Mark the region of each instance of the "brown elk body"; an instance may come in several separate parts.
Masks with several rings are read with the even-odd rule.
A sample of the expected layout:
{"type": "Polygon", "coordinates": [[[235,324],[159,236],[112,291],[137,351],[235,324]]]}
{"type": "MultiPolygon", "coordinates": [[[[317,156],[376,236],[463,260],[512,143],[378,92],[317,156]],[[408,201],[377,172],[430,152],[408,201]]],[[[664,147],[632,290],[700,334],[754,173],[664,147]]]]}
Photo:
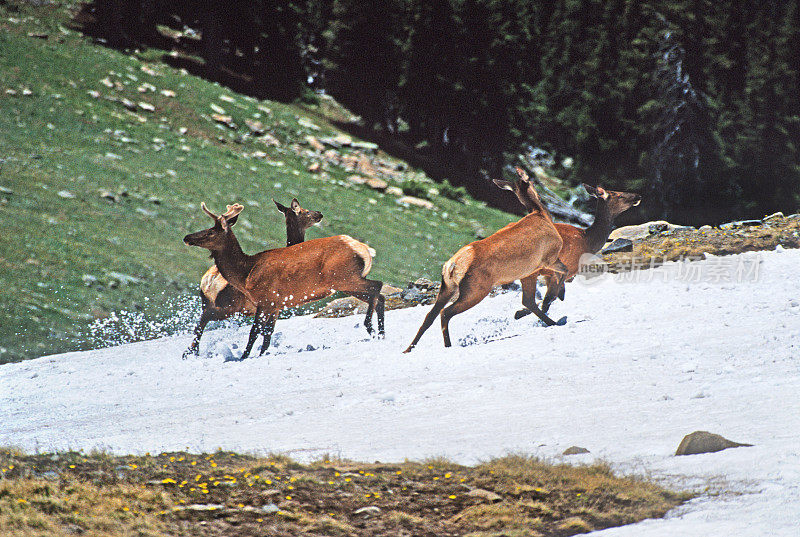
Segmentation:
{"type": "MultiPolygon", "coordinates": [[[[449,322],[452,317],[473,307],[483,300],[494,286],[505,284],[525,277],[544,267],[549,267],[558,274],[565,275],[567,268],[557,259],[563,243],[550,217],[537,197],[531,212],[520,220],[510,224],[488,237],[464,246],[443,265],[441,285],[436,300],[411,344],[404,352],[410,352],[434,321],[437,315],[441,315],[441,325],[445,348],[451,346],[449,334],[449,322]]],[[[557,324],[539,310],[534,295],[523,295],[523,303],[549,325],[557,324]]]]}
{"type": "MultiPolygon", "coordinates": [[[[199,354],[200,340],[207,324],[211,321],[220,321],[237,314],[252,316],[256,313],[256,305],[247,299],[245,295],[229,284],[227,280],[221,275],[217,266],[213,264],[201,278],[200,287],[200,292],[203,309],[200,319],[194,330],[194,338],[189,348],[184,352],[183,357],[199,354]]],[[[320,222],[323,217],[322,213],[302,208],[295,197],[288,208],[273,199],[276,206],[284,215],[286,227],[287,241],[287,246],[291,246],[305,241],[305,230],[320,222]]]]}
{"type": "MultiPolygon", "coordinates": [[[[585,229],[563,223],[554,223],[555,227],[563,240],[563,246],[558,258],[569,269],[565,279],[559,283],[560,275],[546,268],[540,269],[521,281],[524,294],[535,294],[537,280],[541,275],[546,282],[547,290],[542,302],[541,311],[547,313],[553,301],[557,298],[563,300],[565,295],[565,281],[571,281],[580,269],[580,260],[583,255],[597,253],[604,245],[613,229],[613,220],[620,214],[641,202],[641,196],[635,193],[612,191],[584,184],[586,191],[597,200],[595,219],[591,226],[585,229]]],[[[513,192],[529,212],[535,205],[535,200],[539,199],[537,194],[524,171],[518,170],[521,179],[515,183],[499,180],[494,181],[497,186],[513,192]]],[[[533,312],[527,307],[515,313],[515,318],[519,319],[533,312]]]]}
{"type": "Polygon", "coordinates": [[[237,204],[230,206],[225,214],[217,216],[210,212],[203,203],[203,210],[215,220],[214,227],[188,235],[183,239],[186,244],[209,249],[222,276],[256,306],[255,319],[241,360],[248,356],[259,334],[264,336],[261,354],[267,351],[279,311],[325,298],[337,290],[365,301],[368,305],[365,323],[368,333],[372,334],[372,313],[377,312],[379,336],[384,334],[384,298],[380,293],[382,282],[365,278],[371,268],[373,252],[368,246],[346,235],[341,235],[308,241],[293,246],[264,251],[254,255],[247,255],[241,249],[232,229],[243,207],[237,204]]]}

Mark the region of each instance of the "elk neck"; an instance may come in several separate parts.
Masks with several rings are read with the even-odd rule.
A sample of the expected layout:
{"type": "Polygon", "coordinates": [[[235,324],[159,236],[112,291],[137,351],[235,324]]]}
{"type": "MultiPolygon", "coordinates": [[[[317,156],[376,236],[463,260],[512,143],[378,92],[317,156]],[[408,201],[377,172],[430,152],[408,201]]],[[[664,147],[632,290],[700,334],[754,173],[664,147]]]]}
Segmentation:
{"type": "Polygon", "coordinates": [[[305,238],[305,231],[301,229],[291,226],[287,226],[287,247],[295,245],[304,242],[305,238]]]}
{"type": "Polygon", "coordinates": [[[226,241],[223,247],[217,250],[212,250],[211,255],[222,276],[236,287],[241,287],[255,264],[255,258],[244,253],[241,248],[236,238],[231,233],[231,240],[226,241]]]}
{"type": "Polygon", "coordinates": [[[602,248],[614,228],[613,223],[613,217],[610,212],[608,204],[606,201],[598,198],[595,214],[595,218],[592,224],[586,231],[586,237],[590,253],[596,253],[602,248]]]}

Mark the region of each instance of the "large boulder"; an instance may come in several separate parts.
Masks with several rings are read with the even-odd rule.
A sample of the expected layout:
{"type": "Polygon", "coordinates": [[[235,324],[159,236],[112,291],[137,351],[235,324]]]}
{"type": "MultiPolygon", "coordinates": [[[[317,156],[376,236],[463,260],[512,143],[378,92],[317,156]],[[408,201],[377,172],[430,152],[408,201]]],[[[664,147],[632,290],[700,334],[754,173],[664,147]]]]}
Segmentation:
{"type": "Polygon", "coordinates": [[[666,231],[671,231],[677,228],[681,228],[684,226],[678,226],[663,220],[652,221],[637,225],[621,227],[612,231],[607,241],[614,241],[621,238],[634,241],[644,239],[651,235],[657,234],[666,231]]]}
{"type": "Polygon", "coordinates": [[[753,444],[739,443],[726,439],[720,435],[704,431],[697,431],[685,436],[681,442],[675,454],[677,456],[717,452],[728,448],[745,447],[749,447],[753,444]]]}

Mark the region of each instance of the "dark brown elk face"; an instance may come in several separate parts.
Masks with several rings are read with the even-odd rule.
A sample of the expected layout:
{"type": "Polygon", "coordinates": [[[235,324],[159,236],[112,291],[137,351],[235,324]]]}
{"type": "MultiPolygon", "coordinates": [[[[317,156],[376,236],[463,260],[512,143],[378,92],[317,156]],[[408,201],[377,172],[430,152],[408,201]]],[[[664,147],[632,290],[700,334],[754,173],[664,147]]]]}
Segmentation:
{"type": "Polygon", "coordinates": [[[289,208],[274,200],[273,201],[279,210],[284,214],[287,226],[287,229],[294,229],[303,232],[312,226],[320,222],[323,217],[322,212],[308,210],[301,207],[297,199],[293,198],[289,208]]]}
{"type": "Polygon", "coordinates": [[[600,187],[593,187],[587,184],[583,184],[584,189],[591,195],[606,203],[611,217],[614,218],[632,207],[639,205],[642,199],[640,195],[635,193],[606,190],[600,187]]]}
{"type": "Polygon", "coordinates": [[[239,204],[229,205],[226,213],[218,216],[208,210],[204,202],[201,205],[204,212],[212,218],[215,222],[211,228],[186,235],[183,240],[187,245],[200,247],[215,251],[223,249],[226,244],[230,240],[232,232],[231,229],[238,219],[239,213],[243,210],[243,206],[239,204]]]}

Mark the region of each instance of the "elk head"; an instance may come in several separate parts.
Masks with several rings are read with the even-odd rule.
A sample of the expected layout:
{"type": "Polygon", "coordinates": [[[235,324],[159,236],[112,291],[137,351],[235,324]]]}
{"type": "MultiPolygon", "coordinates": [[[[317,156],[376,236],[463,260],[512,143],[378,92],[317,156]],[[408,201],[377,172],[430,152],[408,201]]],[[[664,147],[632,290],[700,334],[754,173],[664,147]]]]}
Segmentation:
{"type": "Polygon", "coordinates": [[[587,184],[583,184],[584,189],[592,196],[598,199],[600,203],[604,203],[607,207],[609,214],[612,219],[630,208],[638,205],[641,201],[641,195],[635,193],[607,190],[600,187],[593,187],[587,184]]]}
{"type": "Polygon", "coordinates": [[[203,202],[201,206],[204,212],[216,222],[211,228],[186,235],[183,240],[188,245],[202,247],[214,251],[218,251],[223,249],[232,237],[232,227],[238,219],[238,215],[244,208],[241,204],[228,205],[226,213],[218,216],[211,212],[203,202]]]}
{"type": "Polygon", "coordinates": [[[321,212],[309,210],[301,207],[297,199],[295,197],[288,208],[273,199],[273,201],[279,210],[284,214],[287,226],[287,229],[296,229],[300,231],[304,231],[316,224],[320,222],[323,217],[321,212]]]}

